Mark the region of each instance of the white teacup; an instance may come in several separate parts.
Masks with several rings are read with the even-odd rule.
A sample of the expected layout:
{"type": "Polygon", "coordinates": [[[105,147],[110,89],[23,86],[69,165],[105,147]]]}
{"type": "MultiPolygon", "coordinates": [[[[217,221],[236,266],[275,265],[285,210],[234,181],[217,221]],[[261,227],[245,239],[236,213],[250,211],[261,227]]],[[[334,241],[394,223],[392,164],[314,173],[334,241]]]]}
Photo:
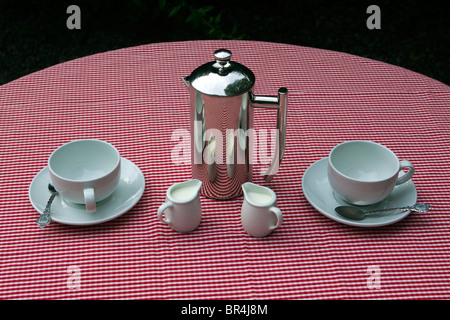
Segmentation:
{"type": "Polygon", "coordinates": [[[414,174],[414,166],[407,160],[400,161],[394,153],[386,147],[374,142],[368,141],[348,141],[335,146],[331,151],[328,160],[328,180],[335,194],[347,202],[356,205],[370,205],[381,201],[388,197],[396,185],[402,184],[408,181],[414,174]],[[401,170],[406,168],[410,169],[402,176],[398,177],[401,170]]]}
{"type": "Polygon", "coordinates": [[[169,225],[174,230],[182,233],[186,233],[195,230],[201,222],[202,213],[199,193],[202,182],[196,179],[174,184],[167,190],[165,203],[160,206],[157,212],[159,220],[169,225]]]}
{"type": "Polygon", "coordinates": [[[51,155],[48,162],[50,177],[51,182],[62,198],[69,201],[79,204],[85,204],[87,212],[96,212],[96,203],[109,197],[118,186],[120,177],[121,158],[119,153],[115,147],[106,142],[94,139],[83,139],[73,141],[63,145],[56,149],[51,155]]]}
{"type": "Polygon", "coordinates": [[[241,220],[244,230],[250,235],[256,237],[263,237],[269,234],[281,225],[283,218],[282,212],[277,208],[276,195],[271,189],[248,182],[241,185],[244,193],[244,201],[241,210],[241,220]]]}

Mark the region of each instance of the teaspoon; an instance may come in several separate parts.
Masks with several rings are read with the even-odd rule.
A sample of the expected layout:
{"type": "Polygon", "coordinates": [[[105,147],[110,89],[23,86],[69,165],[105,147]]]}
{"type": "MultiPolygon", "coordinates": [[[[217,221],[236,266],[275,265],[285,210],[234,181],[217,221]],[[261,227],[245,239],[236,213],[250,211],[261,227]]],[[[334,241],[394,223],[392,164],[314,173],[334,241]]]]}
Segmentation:
{"type": "Polygon", "coordinates": [[[55,197],[58,193],[54,187],[52,187],[54,186],[50,184],[49,183],[48,188],[51,193],[51,195],[49,199],[42,215],[37,219],[36,223],[42,228],[49,224],[51,222],[50,209],[52,203],[55,197]]]}
{"type": "Polygon", "coordinates": [[[362,220],[367,215],[375,213],[393,211],[405,211],[409,210],[422,213],[427,212],[432,206],[424,203],[416,203],[415,205],[395,208],[381,209],[375,210],[363,211],[359,208],[351,206],[340,206],[335,208],[335,211],[342,216],[349,219],[356,220],[362,220]]]}

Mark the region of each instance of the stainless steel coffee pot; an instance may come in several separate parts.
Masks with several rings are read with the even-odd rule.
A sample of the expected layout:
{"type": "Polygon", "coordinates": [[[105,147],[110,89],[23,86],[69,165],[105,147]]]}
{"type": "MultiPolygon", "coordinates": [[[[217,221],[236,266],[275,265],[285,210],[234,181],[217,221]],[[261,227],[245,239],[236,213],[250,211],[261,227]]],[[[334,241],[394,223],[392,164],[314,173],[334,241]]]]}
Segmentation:
{"type": "Polygon", "coordinates": [[[231,52],[225,49],[219,49],[214,52],[215,60],[202,65],[196,69],[188,76],[183,79],[190,91],[190,121],[192,170],[193,178],[202,181],[201,194],[207,197],[217,199],[230,199],[242,194],[241,184],[252,180],[252,163],[254,148],[253,143],[256,132],[253,128],[254,121],[253,113],[255,108],[277,109],[277,118],[276,143],[273,159],[264,177],[269,182],[277,171],[284,153],[285,145],[288,89],[280,88],[277,96],[268,96],[256,95],[251,92],[255,82],[255,77],[252,71],[241,64],[230,60],[231,52]]]}

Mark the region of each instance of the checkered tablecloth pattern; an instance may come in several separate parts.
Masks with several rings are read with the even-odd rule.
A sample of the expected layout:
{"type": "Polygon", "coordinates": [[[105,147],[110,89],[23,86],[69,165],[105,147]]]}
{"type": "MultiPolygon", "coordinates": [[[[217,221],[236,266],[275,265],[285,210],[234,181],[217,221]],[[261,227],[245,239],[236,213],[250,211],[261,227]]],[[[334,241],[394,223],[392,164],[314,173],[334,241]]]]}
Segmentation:
{"type": "MultiPolygon", "coordinates": [[[[442,83],[400,67],[344,53],[290,45],[250,41],[190,41],[151,44],[102,53],[59,64],[0,86],[0,299],[450,299],[450,88],[442,83]],[[241,197],[232,200],[218,201],[202,197],[203,221],[194,233],[178,234],[158,220],[156,213],[169,186],[191,178],[190,164],[173,164],[170,153],[178,142],[170,138],[176,129],[189,130],[189,94],[181,79],[198,66],[213,59],[213,51],[222,47],[232,50],[232,59],[249,67],[256,75],[255,94],[276,95],[278,87],[288,87],[289,93],[286,152],[279,171],[271,183],[266,183],[255,168],[253,181],[275,190],[284,219],[282,226],[267,238],[252,238],[243,231],[240,220],[241,197]],[[344,140],[371,140],[389,147],[402,159],[409,159],[417,168],[413,179],[420,201],[430,203],[434,208],[427,214],[411,214],[399,223],[379,228],[357,228],[338,223],[317,212],[308,202],[302,192],[301,181],[305,170],[316,161],[327,156],[333,146],[344,140]],[[54,223],[41,230],[35,223],[38,215],[29,201],[28,189],[35,175],[45,167],[50,153],[63,143],[82,138],[94,138],[107,141],[116,146],[122,156],[136,164],[145,176],[146,188],[142,198],[132,210],[107,223],[91,226],[72,226],[54,223]],[[376,287],[369,284],[372,270],[377,270],[380,281],[376,287]],[[77,286],[69,285],[75,270],[78,276],[77,286]]],[[[268,110],[255,110],[255,128],[274,128],[276,114],[268,110]]]]}

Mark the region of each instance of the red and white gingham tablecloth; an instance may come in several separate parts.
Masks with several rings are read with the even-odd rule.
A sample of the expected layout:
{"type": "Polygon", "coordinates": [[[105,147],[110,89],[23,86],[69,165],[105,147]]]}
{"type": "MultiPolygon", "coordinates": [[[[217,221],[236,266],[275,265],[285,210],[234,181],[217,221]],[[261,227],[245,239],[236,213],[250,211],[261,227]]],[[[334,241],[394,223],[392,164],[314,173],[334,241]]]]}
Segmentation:
{"type": "MultiPolygon", "coordinates": [[[[249,41],[192,41],[151,44],[97,54],[56,65],[0,86],[0,299],[449,299],[450,293],[450,88],[442,83],[403,68],[343,53],[291,45],[249,41]],[[196,232],[180,235],[158,220],[156,210],[164,202],[166,189],[171,185],[191,178],[190,164],[173,164],[170,153],[179,142],[170,138],[175,129],[189,130],[189,94],[181,79],[200,65],[213,60],[213,51],[222,47],[232,50],[232,59],[249,67],[256,75],[255,94],[276,95],[278,87],[287,87],[289,91],[286,152],[279,171],[271,183],[266,183],[255,167],[253,181],[273,189],[284,217],[283,225],[271,235],[261,239],[251,237],[243,231],[240,220],[241,197],[226,202],[202,198],[203,220],[196,232]],[[425,214],[413,213],[399,222],[385,227],[371,228],[352,227],[331,220],[314,209],[303,195],[301,181],[306,169],[318,160],[327,156],[332,147],[341,142],[355,139],[375,141],[389,147],[402,159],[409,159],[417,170],[412,180],[417,188],[418,200],[433,205],[432,211],[425,214]],[[38,214],[29,201],[28,191],[31,181],[45,166],[52,151],[66,142],[84,138],[95,138],[107,141],[116,146],[122,156],[136,164],[144,174],[146,187],[141,199],[133,209],[114,220],[93,226],[72,226],[54,223],[41,230],[35,223],[38,214]],[[76,286],[69,285],[75,269],[78,275],[76,286]],[[373,270],[378,272],[376,285],[370,285],[373,270]]],[[[255,113],[255,128],[274,128],[276,113],[259,109],[255,113]]]]}

